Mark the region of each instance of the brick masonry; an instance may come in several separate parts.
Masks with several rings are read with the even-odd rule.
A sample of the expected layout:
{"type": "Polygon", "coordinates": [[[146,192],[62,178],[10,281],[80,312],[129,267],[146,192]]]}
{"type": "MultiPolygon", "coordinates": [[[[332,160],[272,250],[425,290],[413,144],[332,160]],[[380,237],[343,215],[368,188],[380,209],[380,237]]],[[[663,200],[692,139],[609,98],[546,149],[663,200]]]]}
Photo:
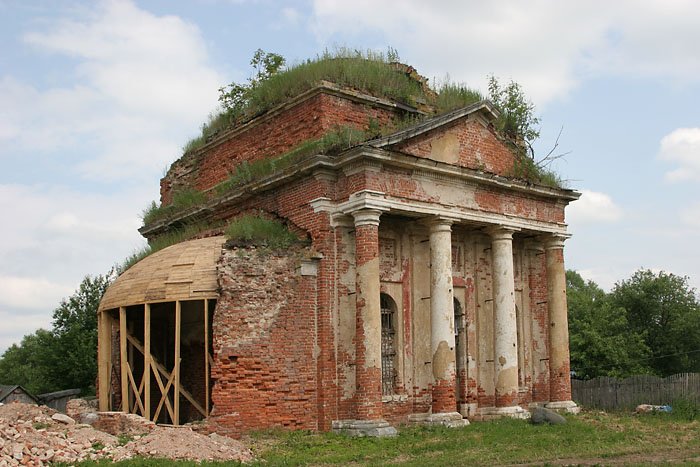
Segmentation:
{"type": "MultiPolygon", "coordinates": [[[[314,199],[336,204],[349,201],[366,189],[396,203],[420,203],[484,215],[503,215],[539,225],[561,228],[567,197],[562,191],[549,194],[525,188],[511,189],[505,184],[464,183],[448,177],[431,177],[410,165],[385,163],[331,168],[322,176],[311,171],[217,208],[211,219],[225,221],[250,211],[284,221],[294,232],[310,241],[310,247],[266,253],[253,249],[224,249],[216,269],[220,292],[213,320],[212,425],[217,431],[238,436],[248,430],[275,427],[295,429],[329,430],[334,420],[383,418],[393,423],[406,422],[409,415],[428,412],[435,397],[448,401],[466,416],[478,416],[478,410],[504,403],[495,396],[493,297],[491,274],[491,241],[480,223],[455,223],[452,233],[452,260],[454,295],[462,307],[462,330],[458,336],[457,379],[454,387],[433,387],[430,344],[430,255],[427,229],[420,221],[420,215],[403,212],[382,213],[379,226],[354,226],[351,216],[335,216],[314,206],[314,199]],[[376,260],[381,292],[389,295],[397,305],[395,394],[381,394],[381,368],[365,366],[362,290],[357,290],[357,270],[376,260]],[[315,264],[314,275],[301,274],[301,264],[310,261],[315,264]]],[[[224,180],[239,163],[280,154],[336,125],[366,126],[371,118],[387,124],[397,113],[393,109],[321,92],[251,123],[234,135],[175,162],[161,184],[161,200],[167,205],[176,186],[189,186],[205,190],[224,180]]],[[[513,248],[518,329],[519,390],[506,402],[524,405],[550,401],[550,388],[564,401],[570,388],[550,385],[548,338],[547,271],[542,243],[535,228],[514,233],[513,248]]],[[[471,115],[391,147],[389,152],[504,177],[512,171],[513,157],[483,117],[471,115]]]]}

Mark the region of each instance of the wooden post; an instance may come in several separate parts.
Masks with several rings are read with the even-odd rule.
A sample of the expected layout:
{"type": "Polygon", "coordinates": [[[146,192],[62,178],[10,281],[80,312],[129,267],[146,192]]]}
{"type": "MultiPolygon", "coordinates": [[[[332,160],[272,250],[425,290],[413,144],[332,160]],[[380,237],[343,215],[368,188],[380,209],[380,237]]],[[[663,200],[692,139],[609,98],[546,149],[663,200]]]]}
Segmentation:
{"type": "Polygon", "coordinates": [[[208,353],[209,355],[209,348],[208,344],[209,338],[209,300],[204,298],[204,349],[205,371],[205,408],[206,416],[209,417],[209,406],[210,402],[209,387],[210,382],[209,379],[210,373],[208,353]]]}
{"type": "Polygon", "coordinates": [[[174,398],[174,413],[175,419],[173,422],[174,425],[180,425],[180,412],[179,410],[180,406],[179,402],[180,396],[180,344],[181,322],[181,302],[176,300],[175,315],[175,349],[174,362],[175,366],[174,371],[175,375],[174,398]]]}
{"type": "Polygon", "coordinates": [[[143,376],[144,380],[144,406],[145,412],[144,417],[151,420],[151,340],[151,311],[150,304],[146,303],[144,306],[144,372],[143,376]]]}
{"type": "Polygon", "coordinates": [[[120,319],[119,323],[120,327],[120,358],[121,380],[122,412],[129,413],[129,397],[128,366],[127,343],[127,334],[126,311],[126,307],[120,307],[119,312],[120,319]]]}
{"type": "Polygon", "coordinates": [[[111,383],[110,373],[111,367],[111,319],[106,311],[103,311],[98,314],[99,332],[98,358],[99,402],[99,411],[108,411],[111,409],[110,405],[111,383]]]}

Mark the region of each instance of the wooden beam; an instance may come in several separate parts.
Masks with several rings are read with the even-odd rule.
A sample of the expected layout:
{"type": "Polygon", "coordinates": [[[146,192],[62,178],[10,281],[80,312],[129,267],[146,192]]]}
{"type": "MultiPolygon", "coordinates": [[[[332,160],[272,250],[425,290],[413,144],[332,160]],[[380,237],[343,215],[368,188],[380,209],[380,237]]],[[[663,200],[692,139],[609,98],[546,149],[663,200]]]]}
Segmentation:
{"type": "Polygon", "coordinates": [[[204,352],[205,374],[205,417],[209,417],[210,403],[210,371],[208,354],[209,356],[209,300],[204,298],[204,308],[203,312],[204,322],[204,352]]]}
{"type": "Polygon", "coordinates": [[[142,417],[144,413],[144,408],[141,400],[140,393],[140,389],[136,385],[133,375],[133,373],[129,365],[127,365],[128,375],[130,384],[134,394],[134,404],[133,413],[136,413],[136,408],[137,404],[141,412],[142,417]]]}
{"type": "Polygon", "coordinates": [[[144,358],[144,372],[143,376],[144,388],[144,408],[145,412],[143,416],[148,419],[151,420],[151,371],[151,311],[150,304],[146,303],[144,306],[144,350],[143,354],[144,358]]]}
{"type": "Polygon", "coordinates": [[[166,385],[164,386],[154,363],[154,374],[156,378],[157,383],[161,391],[161,398],[155,412],[154,417],[154,421],[158,418],[161,409],[164,403],[170,415],[171,421],[174,421],[174,411],[172,406],[169,400],[168,395],[169,390],[174,380],[175,373],[168,374],[168,380],[166,385]]]}
{"type": "Polygon", "coordinates": [[[98,314],[98,323],[99,327],[98,336],[99,340],[98,347],[98,371],[99,391],[98,398],[100,411],[110,411],[110,399],[111,387],[110,383],[111,355],[111,319],[106,311],[103,311],[98,314]]]}
{"type": "Polygon", "coordinates": [[[122,402],[121,407],[123,412],[129,413],[129,399],[128,372],[127,339],[126,307],[120,307],[119,312],[120,319],[119,323],[120,327],[120,351],[121,383],[121,390],[122,402]]]}
{"type": "MultiPolygon", "coordinates": [[[[171,373],[152,355],[151,362],[154,376],[156,377],[156,381],[158,382],[160,378],[159,373],[168,378],[169,383],[168,388],[174,382],[175,370],[171,373]]],[[[206,417],[205,410],[194,398],[190,392],[181,387],[180,390],[180,394],[187,400],[204,416],[206,417]]],[[[145,350],[139,341],[131,335],[127,335],[129,342],[134,348],[140,352],[145,350]]],[[[162,381],[159,385],[162,394],[163,389],[162,381]]],[[[210,365],[213,360],[211,354],[209,354],[210,365]]],[[[158,414],[154,414],[154,419],[156,419],[158,414]]],[[[161,401],[160,406],[163,402],[161,401]]]]}
{"type": "Polygon", "coordinates": [[[179,412],[180,404],[180,364],[181,316],[181,302],[178,300],[175,307],[175,354],[174,359],[175,365],[174,372],[175,376],[174,391],[174,413],[175,417],[174,421],[174,425],[180,425],[180,410],[179,412]]]}

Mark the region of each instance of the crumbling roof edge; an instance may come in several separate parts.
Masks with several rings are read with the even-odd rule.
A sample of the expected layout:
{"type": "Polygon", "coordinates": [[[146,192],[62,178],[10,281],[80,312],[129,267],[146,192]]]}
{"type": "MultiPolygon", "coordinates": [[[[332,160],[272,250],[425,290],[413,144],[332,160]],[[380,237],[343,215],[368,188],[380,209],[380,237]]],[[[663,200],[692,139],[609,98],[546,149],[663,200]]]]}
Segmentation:
{"type": "Polygon", "coordinates": [[[501,114],[489,100],[482,100],[473,104],[426,120],[410,127],[386,136],[369,141],[366,144],[373,147],[380,148],[387,147],[428,132],[441,127],[459,119],[474,113],[481,112],[485,114],[488,120],[492,121],[501,114]]]}
{"type": "Polygon", "coordinates": [[[341,87],[331,82],[323,80],[316,86],[276,106],[253,117],[247,121],[223,131],[218,135],[190,154],[196,155],[206,152],[212,148],[251,129],[284,112],[320,94],[324,93],[351,100],[389,109],[396,109],[420,115],[426,114],[415,107],[393,100],[374,96],[358,91],[341,87]]]}

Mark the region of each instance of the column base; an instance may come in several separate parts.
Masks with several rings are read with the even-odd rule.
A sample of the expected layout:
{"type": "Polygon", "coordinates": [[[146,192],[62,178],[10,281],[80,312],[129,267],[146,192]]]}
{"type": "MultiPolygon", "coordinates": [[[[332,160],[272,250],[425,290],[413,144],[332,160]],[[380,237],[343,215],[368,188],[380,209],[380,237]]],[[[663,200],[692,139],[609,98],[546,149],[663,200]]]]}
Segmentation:
{"type": "Polygon", "coordinates": [[[489,420],[504,417],[508,417],[520,419],[526,419],[530,418],[530,413],[525,409],[519,406],[511,406],[507,407],[484,407],[479,409],[479,415],[482,420],[489,420]]]}
{"type": "Polygon", "coordinates": [[[332,431],[337,433],[355,437],[394,437],[398,433],[396,429],[384,420],[334,420],[332,423],[332,431]]]}
{"type": "Polygon", "coordinates": [[[470,418],[476,415],[478,410],[478,403],[460,403],[458,406],[458,411],[464,419],[470,418]]]}
{"type": "Polygon", "coordinates": [[[408,419],[409,423],[412,423],[429,426],[444,426],[450,428],[457,428],[469,425],[469,421],[467,419],[463,418],[461,414],[457,412],[450,412],[446,413],[422,413],[409,415],[408,419]]]}
{"type": "Polygon", "coordinates": [[[557,411],[562,411],[567,413],[576,414],[580,413],[581,409],[575,402],[568,400],[570,401],[562,401],[550,402],[544,405],[546,408],[557,411]]]}

